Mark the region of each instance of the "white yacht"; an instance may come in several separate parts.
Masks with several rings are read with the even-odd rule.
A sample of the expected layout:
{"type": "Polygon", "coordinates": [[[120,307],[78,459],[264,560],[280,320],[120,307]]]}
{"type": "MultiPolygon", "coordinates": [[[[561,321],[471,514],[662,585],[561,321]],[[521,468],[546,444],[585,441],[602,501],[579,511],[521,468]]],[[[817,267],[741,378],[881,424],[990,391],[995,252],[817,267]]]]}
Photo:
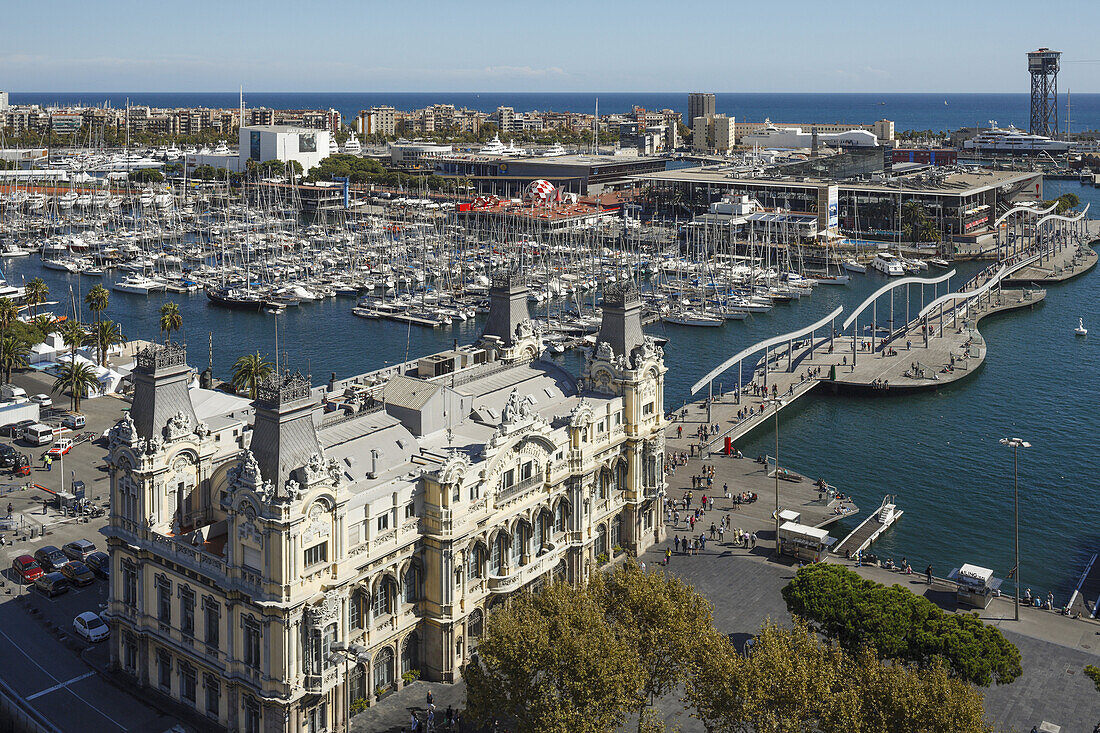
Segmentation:
{"type": "Polygon", "coordinates": [[[905,269],[901,261],[893,254],[886,252],[879,252],[871,263],[872,267],[882,273],[889,276],[901,276],[905,274],[905,269]]]}
{"type": "Polygon", "coordinates": [[[329,146],[328,155],[334,155],[339,154],[340,150],[339,146],[334,137],[330,136],[329,141],[329,146]]]}
{"type": "Polygon", "coordinates": [[[997,127],[996,122],[990,120],[991,129],[981,132],[972,139],[964,141],[963,148],[977,152],[996,153],[1014,155],[1031,155],[1041,153],[1065,153],[1073,146],[1067,142],[1054,140],[1050,137],[1029,134],[1011,126],[1004,128],[997,127]]]}
{"type": "Polygon", "coordinates": [[[113,284],[113,290],[121,292],[140,294],[147,294],[151,292],[157,292],[165,290],[166,286],[164,282],[143,275],[134,273],[113,284]]]}
{"type": "Polygon", "coordinates": [[[557,157],[567,155],[567,151],[563,147],[560,142],[555,142],[554,144],[546,148],[536,151],[535,154],[540,157],[557,157]]]}
{"type": "Polygon", "coordinates": [[[504,145],[500,140],[499,135],[495,135],[493,139],[488,143],[482,146],[479,152],[480,154],[491,155],[503,155],[506,149],[504,145]]]}
{"type": "Polygon", "coordinates": [[[362,147],[356,135],[352,134],[346,139],[342,152],[348,154],[356,155],[360,153],[362,149],[362,147]]]}

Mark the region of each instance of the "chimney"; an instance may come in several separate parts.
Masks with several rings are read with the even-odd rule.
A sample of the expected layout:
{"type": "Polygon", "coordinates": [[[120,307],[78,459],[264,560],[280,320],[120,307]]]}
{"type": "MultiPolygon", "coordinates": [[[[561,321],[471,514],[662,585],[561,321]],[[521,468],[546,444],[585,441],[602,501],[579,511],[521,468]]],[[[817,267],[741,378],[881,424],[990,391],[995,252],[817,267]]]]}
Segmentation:
{"type": "Polygon", "coordinates": [[[490,310],[482,337],[493,336],[498,337],[505,346],[512,346],[516,341],[519,324],[530,319],[527,304],[528,289],[518,273],[512,272],[494,275],[489,292],[490,300],[490,310]]]}
{"type": "Polygon", "coordinates": [[[641,322],[642,303],[637,289],[631,280],[606,286],[603,291],[602,302],[602,318],[601,325],[596,341],[597,345],[605,342],[610,345],[614,354],[630,357],[633,350],[643,345],[644,339],[641,322]]]}

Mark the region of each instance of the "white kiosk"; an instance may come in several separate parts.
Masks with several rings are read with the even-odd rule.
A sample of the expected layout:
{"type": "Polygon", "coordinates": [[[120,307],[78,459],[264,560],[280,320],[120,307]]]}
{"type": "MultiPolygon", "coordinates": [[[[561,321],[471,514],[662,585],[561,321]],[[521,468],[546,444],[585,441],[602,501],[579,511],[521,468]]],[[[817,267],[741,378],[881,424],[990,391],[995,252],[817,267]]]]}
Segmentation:
{"type": "Polygon", "coordinates": [[[947,578],[957,583],[957,604],[986,609],[994,596],[998,595],[1002,580],[993,576],[993,570],[969,564],[965,564],[960,568],[953,569],[947,578]]]}
{"type": "Polygon", "coordinates": [[[780,552],[806,562],[819,562],[836,540],[829,536],[827,530],[797,523],[793,521],[785,521],[779,528],[779,542],[780,552]]]}

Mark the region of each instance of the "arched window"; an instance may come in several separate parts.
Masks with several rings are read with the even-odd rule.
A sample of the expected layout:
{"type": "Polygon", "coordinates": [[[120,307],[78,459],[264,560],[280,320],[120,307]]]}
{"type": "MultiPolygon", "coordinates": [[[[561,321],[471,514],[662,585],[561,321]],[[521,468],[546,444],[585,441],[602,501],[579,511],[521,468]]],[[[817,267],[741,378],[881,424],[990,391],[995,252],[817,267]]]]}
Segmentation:
{"type": "Polygon", "coordinates": [[[386,575],[378,584],[374,592],[372,600],[372,610],[375,618],[392,613],[396,592],[395,583],[392,577],[386,575]]]}
{"type": "Polygon", "coordinates": [[[538,524],[539,540],[540,548],[544,547],[551,542],[551,535],[553,528],[553,517],[551,513],[544,509],[539,513],[538,524]]]}
{"type": "Polygon", "coordinates": [[[611,522],[611,535],[610,539],[612,548],[621,545],[622,521],[621,515],[617,515],[611,522]]]}
{"type": "Polygon", "coordinates": [[[597,556],[608,553],[606,527],[602,524],[598,526],[596,535],[595,550],[597,556]]]}
{"type": "Polygon", "coordinates": [[[627,464],[625,461],[621,461],[616,465],[615,476],[615,489],[619,491],[625,491],[628,485],[627,480],[627,464]]]}
{"type": "Polygon", "coordinates": [[[392,684],[395,678],[394,669],[394,655],[391,647],[384,647],[378,654],[374,663],[374,684],[376,689],[380,687],[387,687],[392,684]]]}
{"type": "Polygon", "coordinates": [[[569,514],[569,509],[568,504],[564,501],[560,501],[555,510],[554,525],[554,530],[557,532],[562,532],[566,531],[566,527],[569,514]]]}
{"type": "Polygon", "coordinates": [[[467,636],[471,639],[475,639],[480,638],[483,632],[483,615],[481,609],[474,609],[468,618],[467,623],[467,636]]]}
{"type": "Polygon", "coordinates": [[[418,634],[414,631],[404,638],[402,645],[401,658],[401,670],[402,674],[419,668],[419,639],[418,634]]]}
{"type": "Polygon", "coordinates": [[[481,578],[482,574],[484,559],[484,549],[482,545],[478,544],[474,544],[468,549],[466,554],[467,570],[467,577],[471,579],[481,578]]]}
{"type": "Polygon", "coordinates": [[[403,579],[404,593],[404,599],[406,603],[412,603],[420,599],[421,574],[419,566],[413,562],[406,571],[403,579]]]}
{"type": "Polygon", "coordinates": [[[612,476],[610,471],[606,470],[600,471],[600,477],[598,483],[598,492],[597,496],[598,500],[604,500],[608,498],[611,487],[612,476]]]}
{"type": "Polygon", "coordinates": [[[525,550],[525,534],[523,522],[517,521],[513,530],[510,540],[510,548],[509,563],[514,567],[519,565],[525,550]]]}
{"type": "Polygon", "coordinates": [[[500,575],[502,560],[502,546],[506,539],[505,533],[499,533],[492,539],[489,562],[489,575],[500,575]]]}

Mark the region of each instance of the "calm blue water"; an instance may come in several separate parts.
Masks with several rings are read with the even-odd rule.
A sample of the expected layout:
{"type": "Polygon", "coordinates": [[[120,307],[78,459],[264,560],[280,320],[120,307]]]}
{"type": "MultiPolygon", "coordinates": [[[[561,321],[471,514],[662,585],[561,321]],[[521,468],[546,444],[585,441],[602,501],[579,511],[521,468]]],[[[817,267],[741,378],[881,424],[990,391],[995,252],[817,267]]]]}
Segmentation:
{"type": "MultiPolygon", "coordinates": [[[[776,122],[837,122],[866,123],[885,118],[895,121],[897,130],[915,129],[948,130],[966,126],[985,125],[991,120],[1027,129],[1029,118],[1029,94],[823,94],[801,93],[717,93],[716,110],[741,120],[758,121],[768,118],[776,122]]],[[[443,92],[421,93],[280,93],[246,92],[246,106],[285,109],[336,108],[348,122],[361,110],[376,105],[390,104],[400,110],[412,110],[438,103],[490,112],[502,105],[521,110],[593,112],[598,96],[601,114],[629,112],[635,105],[651,109],[671,108],[687,115],[687,93],[465,93],[443,92]]],[[[117,108],[129,103],[162,107],[199,107],[238,108],[238,92],[170,93],[166,92],[70,93],[10,92],[11,104],[108,104],[117,108]]],[[[1072,96],[1072,130],[1100,129],[1100,94],[1076,94],[1072,96]]],[[[1065,99],[1063,95],[1059,117],[1063,130],[1065,125],[1065,99]]]]}
{"type": "MultiPolygon", "coordinates": [[[[906,557],[921,571],[929,561],[940,574],[965,561],[993,568],[1002,576],[1012,566],[1012,453],[997,442],[1003,436],[1021,436],[1035,446],[1020,453],[1022,579],[1034,591],[1053,590],[1062,603],[1092,550],[1100,548],[1095,529],[1100,523],[1100,509],[1092,494],[1100,468],[1100,456],[1092,441],[1100,429],[1100,419],[1095,406],[1096,364],[1100,364],[1100,275],[1096,271],[1048,290],[1047,300],[1032,311],[1018,311],[982,321],[981,329],[990,344],[986,365],[973,377],[939,392],[907,397],[811,396],[781,415],[781,453],[784,464],[815,477],[821,476],[853,495],[866,512],[875,508],[886,493],[895,494],[905,517],[876,546],[881,556],[906,557]],[[1094,333],[1077,339],[1072,332],[1079,316],[1094,333]]],[[[351,316],[351,299],[339,298],[290,309],[279,320],[279,346],[291,367],[312,373],[315,384],[326,381],[330,372],[345,377],[471,340],[480,332],[473,321],[448,329],[430,330],[351,316]]],[[[716,364],[747,345],[816,320],[840,304],[852,308],[885,281],[875,273],[856,277],[849,288],[818,286],[813,296],[714,330],[658,325],[649,330],[668,337],[667,409],[674,409],[690,398],[689,386],[716,364]]],[[[208,335],[212,333],[215,374],[228,379],[233,360],[251,350],[274,353],[275,320],[269,315],[215,309],[202,294],[137,296],[112,291],[107,316],[123,322],[128,338],[157,338],[157,309],[166,299],[180,302],[191,364],[206,366],[208,335]]],[[[7,261],[5,274],[10,282],[41,275],[50,286],[56,312],[66,312],[70,286],[77,301],[98,280],[41,269],[36,257],[7,261]]],[[[1100,191],[1069,182],[1046,182],[1048,198],[1070,189],[1100,209],[1100,191]]],[[[748,456],[772,450],[772,439],[768,432],[740,444],[748,456]]],[[[879,303],[880,324],[889,319],[889,302],[879,303]]],[[[959,278],[966,279],[978,265],[962,263],[959,278]]],[[[575,371],[580,356],[569,354],[565,362],[575,371]]],[[[898,321],[905,316],[901,298],[894,304],[898,321]]],[[[920,292],[912,291],[915,310],[920,292]]]]}

